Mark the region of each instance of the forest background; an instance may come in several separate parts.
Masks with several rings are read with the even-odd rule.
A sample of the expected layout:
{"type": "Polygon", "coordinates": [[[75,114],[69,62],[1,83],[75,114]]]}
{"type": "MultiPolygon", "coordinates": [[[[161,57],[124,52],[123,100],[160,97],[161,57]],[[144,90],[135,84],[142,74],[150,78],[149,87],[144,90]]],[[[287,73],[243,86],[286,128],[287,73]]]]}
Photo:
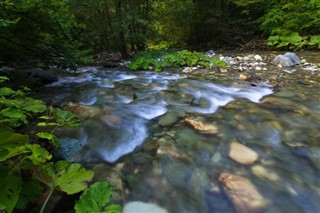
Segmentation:
{"type": "Polygon", "coordinates": [[[173,49],[187,49],[191,50],[263,48],[298,49],[319,48],[320,42],[320,0],[196,0],[0,0],[0,59],[2,64],[21,61],[28,62],[41,61],[45,65],[57,65],[63,68],[73,67],[77,64],[90,62],[95,54],[106,52],[121,52],[123,58],[127,58],[131,53],[144,50],[173,49]]]}

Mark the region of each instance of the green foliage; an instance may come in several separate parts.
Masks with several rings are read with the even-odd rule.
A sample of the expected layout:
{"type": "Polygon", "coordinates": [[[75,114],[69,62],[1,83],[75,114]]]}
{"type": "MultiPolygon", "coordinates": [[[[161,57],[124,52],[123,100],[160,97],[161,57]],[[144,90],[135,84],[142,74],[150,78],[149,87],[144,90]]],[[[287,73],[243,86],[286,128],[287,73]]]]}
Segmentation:
{"type": "Polygon", "coordinates": [[[209,69],[215,66],[223,67],[226,66],[225,62],[218,59],[214,57],[210,57],[198,52],[192,52],[185,50],[179,52],[167,51],[154,51],[144,52],[136,55],[129,65],[129,68],[133,70],[140,70],[138,69],[147,70],[152,68],[156,71],[160,71],[166,68],[177,68],[189,66],[189,67],[196,66],[200,66],[204,68],[209,69]]]}
{"type": "Polygon", "coordinates": [[[9,213],[13,210],[18,200],[22,184],[22,181],[21,177],[15,175],[10,173],[11,172],[7,169],[2,169],[1,167],[0,172],[0,210],[5,210],[9,213]]]}
{"type": "Polygon", "coordinates": [[[91,181],[93,177],[93,172],[89,170],[85,170],[80,164],[72,163],[65,161],[59,161],[55,163],[49,163],[38,170],[36,174],[36,178],[45,184],[51,189],[60,190],[69,194],[74,194],[79,192],[87,188],[87,183],[91,181]]]}
{"type": "Polygon", "coordinates": [[[309,47],[313,48],[319,46],[319,31],[320,21],[319,17],[320,13],[320,0],[314,0],[310,1],[296,0],[292,1],[290,0],[278,1],[274,0],[270,1],[264,0],[252,0],[248,1],[240,0],[233,0],[236,4],[240,5],[251,14],[256,14],[256,16],[249,17],[256,19],[260,25],[260,29],[266,33],[268,38],[267,43],[269,46],[273,46],[277,48],[302,49],[300,48],[309,47]],[[261,12],[258,14],[255,12],[260,9],[261,12]]]}
{"type": "Polygon", "coordinates": [[[315,47],[319,48],[320,42],[320,35],[315,35],[308,37],[310,36],[303,36],[305,37],[300,36],[298,32],[294,32],[286,35],[280,35],[270,36],[267,41],[267,44],[270,46],[274,46],[278,48],[287,47],[285,48],[294,49],[300,49],[305,46],[315,47]]]}
{"type": "MultiPolygon", "coordinates": [[[[6,87],[0,87],[0,209],[10,213],[16,208],[25,208],[29,202],[34,202],[42,192],[43,189],[39,181],[45,184],[51,191],[51,192],[43,206],[42,212],[54,189],[55,190],[60,190],[69,194],[77,193],[83,190],[87,187],[87,183],[93,179],[93,172],[86,170],[79,164],[72,164],[66,161],[60,161],[56,163],[50,162],[52,155],[38,144],[31,142],[29,136],[21,134],[15,132],[14,128],[28,123],[28,119],[38,113],[42,113],[47,109],[43,102],[25,96],[24,92],[29,90],[27,88],[16,91],[6,87]]],[[[75,127],[79,127],[79,120],[74,114],[50,107],[48,111],[50,115],[40,116],[47,121],[41,126],[51,126],[56,127],[60,126],[75,127]]],[[[55,128],[50,132],[40,132],[36,135],[42,139],[46,139],[57,145],[58,140],[53,134],[55,128]]],[[[0,83],[8,79],[4,77],[0,77],[0,83]]]]}
{"type": "Polygon", "coordinates": [[[75,68],[76,64],[88,60],[87,52],[82,50],[81,45],[75,38],[80,27],[77,22],[66,1],[62,0],[20,0],[10,1],[6,0],[3,4],[1,2],[0,13],[0,57],[6,60],[40,60],[45,63],[57,65],[64,68],[68,67],[75,68]]]}
{"type": "Polygon", "coordinates": [[[75,208],[76,213],[86,213],[95,212],[116,213],[121,213],[121,208],[119,205],[109,204],[112,194],[112,189],[111,185],[105,182],[97,182],[93,184],[90,187],[84,191],[80,197],[79,201],[76,203],[75,208]]]}

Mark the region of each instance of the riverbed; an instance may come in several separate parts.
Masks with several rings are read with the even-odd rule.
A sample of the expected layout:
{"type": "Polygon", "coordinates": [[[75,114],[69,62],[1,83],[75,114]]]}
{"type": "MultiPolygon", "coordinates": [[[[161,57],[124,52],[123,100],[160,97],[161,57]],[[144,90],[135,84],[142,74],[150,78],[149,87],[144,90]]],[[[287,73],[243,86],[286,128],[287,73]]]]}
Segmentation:
{"type": "Polygon", "coordinates": [[[123,206],[133,201],[139,201],[171,213],[235,213],[254,212],[277,213],[320,213],[320,104],[320,72],[316,66],[317,60],[316,56],[307,57],[302,53],[298,55],[307,59],[304,65],[286,68],[274,66],[270,62],[275,53],[261,54],[261,59],[257,60],[256,54],[244,54],[236,56],[224,53],[220,57],[228,62],[228,68],[213,71],[196,68],[181,69],[174,72],[132,71],[125,69],[105,69],[101,67],[84,67],[36,91],[36,96],[55,105],[61,106],[79,115],[83,126],[71,134],[69,130],[60,131],[59,135],[62,145],[56,152],[57,156],[75,162],[79,162],[95,171],[95,180],[107,180],[114,186],[113,201],[123,206]]]}

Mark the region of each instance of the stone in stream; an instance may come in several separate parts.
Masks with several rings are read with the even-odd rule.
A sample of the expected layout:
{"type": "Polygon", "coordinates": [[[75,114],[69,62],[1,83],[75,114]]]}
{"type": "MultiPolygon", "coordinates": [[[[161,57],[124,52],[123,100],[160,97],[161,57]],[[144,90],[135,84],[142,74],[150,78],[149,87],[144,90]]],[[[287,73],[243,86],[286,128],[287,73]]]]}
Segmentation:
{"type": "Polygon", "coordinates": [[[215,125],[210,123],[206,123],[199,120],[200,119],[187,118],[183,121],[185,121],[185,123],[197,130],[198,130],[204,133],[210,134],[214,134],[218,133],[218,127],[215,125]]]}
{"type": "Polygon", "coordinates": [[[271,62],[275,65],[281,65],[283,67],[291,67],[297,65],[299,65],[301,63],[300,58],[294,53],[288,52],[283,55],[277,55],[273,61],[271,62]]]}
{"type": "Polygon", "coordinates": [[[161,116],[158,122],[159,125],[163,127],[166,127],[171,126],[177,122],[179,121],[180,117],[178,113],[179,112],[171,112],[167,113],[165,115],[161,116]]]}
{"type": "Polygon", "coordinates": [[[237,162],[241,164],[248,165],[254,163],[258,158],[258,154],[253,150],[249,148],[244,145],[237,142],[232,142],[230,146],[229,155],[230,158],[237,162]]]}
{"type": "Polygon", "coordinates": [[[101,112],[101,108],[96,106],[91,106],[75,103],[69,103],[65,105],[64,104],[63,109],[66,110],[70,111],[75,114],[82,120],[83,120],[87,119],[92,118],[97,115],[101,112]]]}
{"type": "Polygon", "coordinates": [[[130,202],[126,204],[125,205],[123,209],[123,213],[168,213],[168,211],[167,210],[162,208],[155,204],[151,203],[146,203],[139,201],[133,201],[135,202],[130,202]]]}
{"type": "Polygon", "coordinates": [[[267,205],[267,200],[261,195],[253,184],[247,179],[241,176],[240,176],[225,172],[224,172],[219,175],[219,180],[223,185],[223,189],[226,194],[230,200],[233,204],[238,213],[257,213],[262,211],[267,205]]]}

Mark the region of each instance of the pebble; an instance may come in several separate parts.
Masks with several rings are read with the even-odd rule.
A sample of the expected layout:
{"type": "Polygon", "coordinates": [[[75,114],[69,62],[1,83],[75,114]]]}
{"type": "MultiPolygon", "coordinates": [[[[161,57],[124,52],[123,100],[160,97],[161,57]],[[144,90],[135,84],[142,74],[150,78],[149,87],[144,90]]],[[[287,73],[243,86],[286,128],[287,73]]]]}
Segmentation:
{"type": "Polygon", "coordinates": [[[230,158],[239,163],[244,165],[248,165],[254,163],[258,158],[258,154],[253,150],[244,145],[237,142],[232,142],[230,146],[229,155],[230,158]]]}

